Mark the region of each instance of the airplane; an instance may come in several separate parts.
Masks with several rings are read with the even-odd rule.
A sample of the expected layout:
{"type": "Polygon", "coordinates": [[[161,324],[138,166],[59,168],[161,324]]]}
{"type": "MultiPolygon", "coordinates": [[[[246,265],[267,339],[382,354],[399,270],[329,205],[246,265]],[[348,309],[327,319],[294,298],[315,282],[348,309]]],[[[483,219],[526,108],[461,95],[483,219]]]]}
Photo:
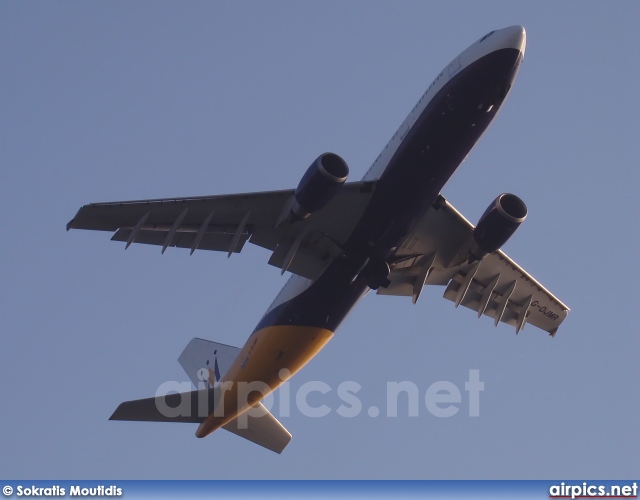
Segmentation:
{"type": "Polygon", "coordinates": [[[295,189],[227,195],[102,203],[84,205],[66,227],[114,232],[111,240],[125,242],[125,249],[134,243],[162,246],[162,254],[169,247],[227,252],[228,256],[240,252],[247,241],[271,251],[268,263],[292,274],[241,349],[197,338],[192,340],[178,359],[198,390],[121,403],[110,419],[116,420],[183,422],[199,423],[195,436],[203,438],[221,427],[280,454],[291,440],[291,435],[260,402],[303,367],[327,344],[347,314],[371,289],[382,295],[407,296],[416,304],[425,285],[445,286],[444,298],[493,319],[496,326],[501,322],[515,327],[516,335],[527,323],[554,336],[570,309],[500,249],[527,217],[527,205],[515,194],[505,193],[495,197],[474,227],[439,193],[497,115],[517,75],[525,53],[526,33],[522,25],[491,31],[458,55],[438,74],[360,181],[346,182],[350,168],[337,153],[322,153],[311,163],[295,189]],[[259,388],[243,395],[240,386],[259,382],[259,388]]]}

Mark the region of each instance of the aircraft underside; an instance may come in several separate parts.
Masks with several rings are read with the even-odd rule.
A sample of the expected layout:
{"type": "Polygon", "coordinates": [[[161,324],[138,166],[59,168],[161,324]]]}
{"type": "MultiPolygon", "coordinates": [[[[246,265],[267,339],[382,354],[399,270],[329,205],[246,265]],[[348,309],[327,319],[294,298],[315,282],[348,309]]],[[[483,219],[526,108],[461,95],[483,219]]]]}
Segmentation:
{"type": "Polygon", "coordinates": [[[570,309],[500,250],[528,215],[525,203],[516,196],[505,192],[496,197],[474,227],[439,193],[493,120],[511,88],[524,55],[526,36],[520,25],[488,33],[456,57],[438,74],[361,181],[346,183],[349,169],[345,161],[334,153],[322,153],[307,169],[296,189],[199,197],[98,203],[83,206],[66,227],[114,232],[111,240],[161,246],[163,254],[168,248],[221,251],[229,256],[241,252],[247,241],[270,251],[269,264],[293,274],[241,349],[194,338],[180,355],[180,362],[197,389],[191,392],[121,403],[111,419],[199,423],[196,435],[202,438],[220,427],[280,453],[292,437],[260,401],[298,371],[325,346],[356,303],[372,289],[381,295],[408,296],[415,305],[425,285],[445,286],[444,298],[495,321],[513,326],[517,334],[527,323],[554,335],[570,309]]]}

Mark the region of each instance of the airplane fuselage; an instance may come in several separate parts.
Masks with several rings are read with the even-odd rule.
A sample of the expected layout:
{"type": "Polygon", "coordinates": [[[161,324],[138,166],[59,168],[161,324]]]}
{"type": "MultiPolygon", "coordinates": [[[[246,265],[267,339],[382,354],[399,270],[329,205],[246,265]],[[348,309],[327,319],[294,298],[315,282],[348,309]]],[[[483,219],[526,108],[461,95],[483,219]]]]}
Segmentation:
{"type": "Polygon", "coordinates": [[[197,437],[204,437],[238,416],[279,386],[309,361],[329,340],[354,305],[371,289],[383,286],[396,250],[416,222],[435,202],[444,185],[462,162],[495,117],[515,78],[524,54],[525,32],[520,25],[490,33],[461,53],[437,76],[365,175],[364,180],[376,180],[375,189],[365,211],[344,245],[342,254],[331,262],[319,278],[314,281],[293,275],[256,327],[222,381],[229,387],[219,403],[222,407],[201,423],[196,433],[197,437]],[[239,383],[264,382],[264,388],[242,397],[238,389],[239,383]]]}

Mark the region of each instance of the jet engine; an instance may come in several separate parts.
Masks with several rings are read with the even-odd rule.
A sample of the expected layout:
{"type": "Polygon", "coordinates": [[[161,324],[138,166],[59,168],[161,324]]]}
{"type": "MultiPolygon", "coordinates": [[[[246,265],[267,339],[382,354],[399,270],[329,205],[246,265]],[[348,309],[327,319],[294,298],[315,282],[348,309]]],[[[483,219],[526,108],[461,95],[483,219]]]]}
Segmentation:
{"type": "Polygon", "coordinates": [[[500,195],[490,204],[481,217],[473,233],[473,243],[470,252],[470,261],[478,260],[502,247],[525,219],[527,215],[527,208],[524,202],[515,195],[507,193],[500,195]]]}
{"type": "Polygon", "coordinates": [[[322,209],[338,192],[346,180],[349,172],[346,162],[339,155],[332,153],[323,153],[312,163],[303,176],[295,191],[291,212],[296,218],[303,219],[307,217],[312,213],[322,209]]]}

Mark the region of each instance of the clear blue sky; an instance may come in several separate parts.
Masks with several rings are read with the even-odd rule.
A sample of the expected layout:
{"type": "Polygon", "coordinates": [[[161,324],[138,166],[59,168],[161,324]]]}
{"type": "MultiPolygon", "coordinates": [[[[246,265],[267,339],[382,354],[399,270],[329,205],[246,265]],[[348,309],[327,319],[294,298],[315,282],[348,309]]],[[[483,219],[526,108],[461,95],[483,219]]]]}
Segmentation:
{"type": "MultiPolygon", "coordinates": [[[[4,2],[0,3],[0,207],[0,328],[0,476],[8,478],[631,478],[640,470],[637,424],[640,420],[638,352],[638,152],[640,68],[637,61],[639,4],[635,2],[4,2]],[[306,381],[322,380],[335,389],[345,379],[360,383],[363,406],[384,406],[386,381],[413,381],[423,394],[434,381],[449,380],[463,390],[459,413],[451,418],[436,418],[421,404],[418,417],[370,416],[309,418],[294,410],[282,420],[295,437],[281,457],[223,431],[198,441],[193,425],[109,422],[108,418],[120,401],[151,396],[162,381],[187,381],[176,358],[194,335],[241,346],[285,280],[268,262],[268,252],[250,245],[229,260],[222,254],[169,250],[161,257],[160,248],[112,243],[108,234],[64,230],[78,208],[89,202],[244,192],[294,187],[310,162],[321,152],[334,151],[348,160],[354,180],[360,178],[436,74],[457,54],[488,31],[519,23],[527,28],[527,52],[519,77],[497,120],[445,188],[444,195],[474,223],[496,194],[513,191],[527,202],[530,216],[504,250],[573,309],[554,340],[530,327],[520,334],[445,301],[440,288],[427,288],[415,307],[408,298],[368,296],[352,313],[329,344],[292,382],[292,394],[306,381]],[[470,369],[478,369],[485,384],[478,418],[470,418],[464,385],[470,369]]],[[[310,404],[339,407],[335,390],[310,397],[310,404]]]]}

